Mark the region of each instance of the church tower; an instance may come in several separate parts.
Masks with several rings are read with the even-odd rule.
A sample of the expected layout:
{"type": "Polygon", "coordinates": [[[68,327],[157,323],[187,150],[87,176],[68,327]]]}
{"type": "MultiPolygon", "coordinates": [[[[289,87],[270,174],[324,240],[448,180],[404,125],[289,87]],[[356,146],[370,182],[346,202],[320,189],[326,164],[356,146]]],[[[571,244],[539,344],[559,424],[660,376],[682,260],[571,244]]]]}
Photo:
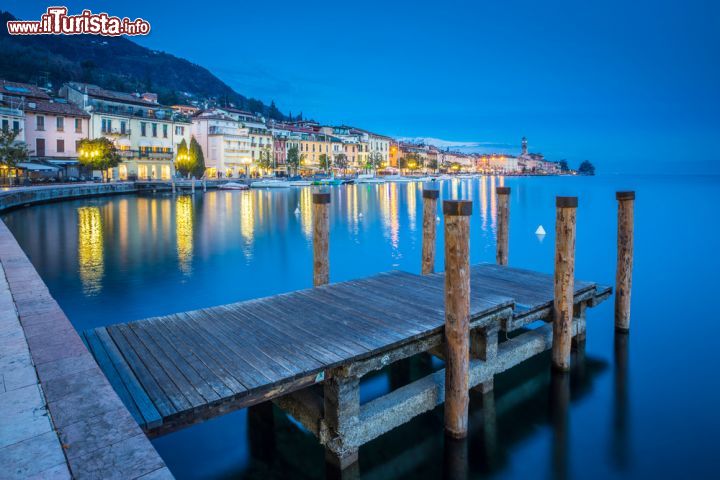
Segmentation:
{"type": "Polygon", "coordinates": [[[522,139],[522,155],[527,155],[527,139],[528,138],[524,137],[522,139]]]}

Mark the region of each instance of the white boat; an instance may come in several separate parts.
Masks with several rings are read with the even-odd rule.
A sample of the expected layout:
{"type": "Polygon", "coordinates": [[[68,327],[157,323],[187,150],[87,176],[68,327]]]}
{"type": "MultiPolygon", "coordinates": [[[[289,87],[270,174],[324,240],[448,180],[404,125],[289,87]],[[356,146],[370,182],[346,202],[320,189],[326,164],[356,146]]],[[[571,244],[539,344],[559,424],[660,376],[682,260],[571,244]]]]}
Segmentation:
{"type": "Polygon", "coordinates": [[[356,183],[359,184],[363,183],[366,184],[378,184],[385,183],[385,180],[381,178],[375,177],[374,175],[370,174],[359,174],[356,180],[356,183]]]}
{"type": "Polygon", "coordinates": [[[257,181],[251,183],[251,188],[289,188],[291,182],[281,180],[271,179],[265,179],[257,181]]]}
{"type": "Polygon", "coordinates": [[[414,176],[413,181],[420,182],[425,182],[432,181],[433,179],[432,177],[428,176],[425,176],[421,177],[415,177],[414,176]]]}
{"type": "Polygon", "coordinates": [[[219,185],[218,188],[224,190],[246,190],[250,188],[245,184],[234,182],[227,182],[227,183],[219,185]]]}
{"type": "Polygon", "coordinates": [[[394,174],[396,175],[388,175],[383,177],[384,180],[388,182],[403,183],[407,183],[416,181],[414,178],[406,177],[400,175],[394,174]]]}
{"type": "Polygon", "coordinates": [[[310,186],[314,183],[313,182],[308,180],[292,180],[288,182],[289,186],[301,187],[306,186],[310,186]]]}

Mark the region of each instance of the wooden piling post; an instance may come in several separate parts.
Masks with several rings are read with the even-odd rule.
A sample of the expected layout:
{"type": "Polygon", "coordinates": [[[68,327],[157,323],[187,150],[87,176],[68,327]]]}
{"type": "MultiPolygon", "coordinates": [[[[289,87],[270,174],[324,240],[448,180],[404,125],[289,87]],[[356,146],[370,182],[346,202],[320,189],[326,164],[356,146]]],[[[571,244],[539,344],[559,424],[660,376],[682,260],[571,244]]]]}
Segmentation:
{"type": "Polygon", "coordinates": [[[312,197],[313,207],[313,280],[314,286],[319,286],[329,284],[329,215],[330,193],[314,193],[312,197]]]}
{"type": "Polygon", "coordinates": [[[635,192],[631,191],[616,192],[616,197],[618,201],[618,219],[617,252],[616,284],[615,299],[615,326],[617,332],[628,332],[630,325],[630,309],[632,278],[633,260],[634,226],[634,206],[635,192]]]}
{"type": "Polygon", "coordinates": [[[506,266],[508,263],[509,237],[509,205],[510,187],[496,187],[497,201],[497,243],[496,260],[497,264],[506,266]]]}
{"type": "Polygon", "coordinates": [[[556,197],[556,245],[555,252],[553,337],[552,354],[553,367],[560,371],[569,371],[572,339],[572,324],[574,305],[574,274],[575,250],[577,197],[556,197]]]}
{"type": "Polygon", "coordinates": [[[470,273],[469,250],[469,217],[472,212],[472,201],[443,201],[443,210],[445,221],[445,339],[447,346],[445,374],[445,432],[453,438],[465,438],[467,434],[469,393],[469,359],[470,273]]]}
{"type": "Polygon", "coordinates": [[[191,192],[194,196],[195,193],[195,178],[191,179],[191,192]]]}
{"type": "Polygon", "coordinates": [[[171,186],[172,194],[175,195],[176,193],[176,189],[175,178],[173,175],[171,178],[171,186]]]}
{"type": "Polygon", "coordinates": [[[206,181],[204,178],[202,181],[203,192],[206,192],[207,190],[207,186],[206,181]]]}
{"type": "Polygon", "coordinates": [[[436,231],[437,201],[439,194],[438,190],[423,189],[423,229],[422,252],[422,266],[421,273],[424,275],[434,273],[436,241],[436,231]]]}

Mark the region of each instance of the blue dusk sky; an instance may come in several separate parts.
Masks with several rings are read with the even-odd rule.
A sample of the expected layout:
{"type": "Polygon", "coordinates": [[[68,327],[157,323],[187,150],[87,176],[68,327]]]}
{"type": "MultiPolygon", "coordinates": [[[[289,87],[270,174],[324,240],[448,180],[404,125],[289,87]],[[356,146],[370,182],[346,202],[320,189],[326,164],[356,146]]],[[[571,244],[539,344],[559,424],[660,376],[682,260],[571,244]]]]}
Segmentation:
{"type": "Polygon", "coordinates": [[[242,94],[269,102],[274,99],[281,111],[300,113],[324,123],[346,123],[398,137],[431,137],[464,144],[477,143],[479,149],[518,152],[521,136],[528,136],[531,151],[541,152],[553,160],[565,158],[575,167],[583,158],[593,161],[602,173],[675,171],[720,173],[720,112],[720,2],[707,0],[645,1],[419,1],[214,1],[202,2],[129,0],[109,2],[96,0],[53,2],[3,0],[1,7],[24,19],[38,19],[48,5],[61,3],[77,14],[84,8],[132,18],[143,17],[152,23],[151,35],[133,39],[144,46],[180,56],[205,67],[242,94]]]}

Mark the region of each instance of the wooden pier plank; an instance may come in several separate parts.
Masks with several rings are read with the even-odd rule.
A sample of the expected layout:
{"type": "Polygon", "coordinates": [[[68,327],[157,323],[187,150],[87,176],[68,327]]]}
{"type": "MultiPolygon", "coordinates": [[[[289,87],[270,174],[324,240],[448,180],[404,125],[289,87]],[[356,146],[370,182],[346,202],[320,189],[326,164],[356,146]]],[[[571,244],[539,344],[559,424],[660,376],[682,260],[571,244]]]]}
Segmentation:
{"type": "Polygon", "coordinates": [[[196,406],[220,399],[219,395],[204,380],[186,360],[157,332],[152,328],[156,322],[131,322],[129,327],[149,349],[168,374],[173,378],[176,384],[183,392],[186,397],[196,406]]]}
{"type": "MultiPolygon", "coordinates": [[[[138,424],[145,424],[146,422],[138,407],[117,371],[106,351],[94,330],[87,330],[83,335],[86,345],[100,367],[102,369],[111,385],[126,406],[133,417],[138,424]]],[[[158,414],[157,418],[160,418],[158,414]]]]}
{"type": "Polygon", "coordinates": [[[197,336],[191,334],[187,328],[177,327],[175,322],[178,319],[174,317],[159,317],[161,318],[150,319],[156,323],[157,327],[165,332],[168,337],[172,339],[174,345],[178,348],[194,355],[207,367],[209,374],[214,376],[218,382],[227,387],[234,396],[248,390],[246,386],[238,379],[232,375],[227,366],[223,361],[218,360],[216,355],[211,346],[201,345],[196,343],[197,336]]]}
{"type": "Polygon", "coordinates": [[[146,428],[154,428],[162,423],[162,415],[139,380],[121,353],[105,328],[99,328],[93,331],[97,337],[100,346],[107,355],[113,366],[143,418],[146,428]]]}
{"type": "Polygon", "coordinates": [[[234,393],[225,383],[220,381],[217,377],[208,367],[193,351],[182,348],[183,343],[175,339],[164,330],[160,321],[146,322],[145,327],[148,331],[156,340],[158,344],[164,343],[169,354],[178,356],[177,364],[187,364],[195,373],[189,373],[193,378],[193,382],[198,386],[196,387],[203,396],[210,401],[224,397],[234,393]],[[204,386],[199,382],[204,382],[204,386]]]}
{"type": "Polygon", "coordinates": [[[137,355],[141,362],[170,401],[176,411],[181,411],[193,407],[193,402],[186,397],[182,387],[175,384],[181,382],[181,377],[174,378],[167,372],[150,351],[130,328],[127,324],[120,324],[112,326],[110,330],[113,334],[113,339],[117,340],[121,335],[124,339],[137,355]]]}
{"type": "Polygon", "coordinates": [[[133,373],[148,396],[156,408],[163,418],[171,415],[176,412],[176,408],[148,370],[122,334],[116,329],[109,326],[106,330],[110,339],[116,345],[119,352],[129,368],[133,373]]]}

